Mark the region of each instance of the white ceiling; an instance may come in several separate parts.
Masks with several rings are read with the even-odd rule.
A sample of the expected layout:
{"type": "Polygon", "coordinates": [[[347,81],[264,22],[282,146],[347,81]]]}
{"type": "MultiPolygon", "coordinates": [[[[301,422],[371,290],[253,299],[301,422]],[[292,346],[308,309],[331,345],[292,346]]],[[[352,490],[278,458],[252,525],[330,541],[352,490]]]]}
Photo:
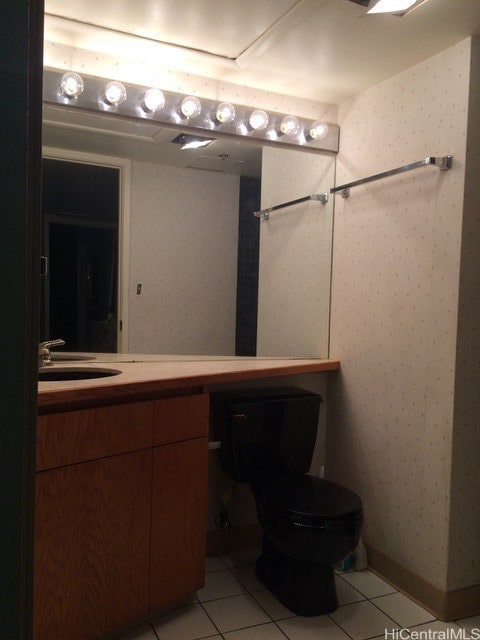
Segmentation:
{"type": "Polygon", "coordinates": [[[128,34],[169,45],[172,51],[183,54],[175,58],[181,71],[269,91],[321,101],[338,103],[440,51],[470,35],[480,35],[480,0],[430,0],[403,18],[386,15],[365,16],[363,7],[346,0],[137,0],[46,0],[46,37],[52,41],[60,40],[65,44],[86,47],[85,28],[90,30],[89,46],[94,47],[95,38],[105,41],[128,34]]]}

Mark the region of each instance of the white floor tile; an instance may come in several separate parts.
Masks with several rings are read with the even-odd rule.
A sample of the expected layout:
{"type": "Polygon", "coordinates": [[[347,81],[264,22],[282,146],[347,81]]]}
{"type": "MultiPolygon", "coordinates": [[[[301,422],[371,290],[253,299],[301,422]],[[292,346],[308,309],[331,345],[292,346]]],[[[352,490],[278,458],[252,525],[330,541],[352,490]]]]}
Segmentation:
{"type": "Polygon", "coordinates": [[[225,640],[285,640],[285,636],[275,624],[271,623],[268,623],[263,625],[251,627],[226,633],[224,635],[225,640]]]}
{"type": "Polygon", "coordinates": [[[395,588],[368,570],[355,572],[345,573],[341,574],[341,578],[345,580],[358,591],[368,598],[371,598],[396,592],[395,588]]]}
{"type": "Polygon", "coordinates": [[[260,548],[252,548],[232,552],[220,556],[221,560],[224,562],[227,567],[232,568],[255,563],[260,554],[260,548]]]}
{"type": "Polygon", "coordinates": [[[329,616],[355,640],[363,640],[374,636],[383,635],[386,629],[390,631],[399,627],[394,622],[372,604],[368,601],[358,602],[340,607],[329,616]]]}
{"type": "Polygon", "coordinates": [[[225,570],[226,566],[221,559],[215,556],[207,556],[206,559],[206,564],[205,569],[206,573],[212,572],[214,571],[225,570]]]}
{"type": "Polygon", "coordinates": [[[154,621],[154,627],[159,637],[163,640],[196,640],[218,634],[218,629],[214,626],[201,606],[197,604],[181,608],[154,621]]]}
{"type": "Polygon", "coordinates": [[[255,565],[252,564],[231,569],[233,574],[234,574],[244,587],[247,591],[252,592],[266,589],[265,586],[256,576],[255,571],[255,565]]]}
{"type": "Polygon", "coordinates": [[[269,622],[271,621],[255,600],[250,595],[240,595],[238,596],[211,601],[204,604],[205,609],[217,627],[222,633],[269,622]]]}
{"type": "Polygon", "coordinates": [[[157,640],[157,637],[151,625],[147,624],[135,629],[124,635],[119,636],[117,640],[157,640]]]}
{"type": "Polygon", "coordinates": [[[245,590],[232,573],[228,570],[207,573],[205,577],[205,587],[197,591],[197,597],[200,602],[204,602],[215,599],[227,597],[239,594],[245,593],[245,590]]]}
{"type": "Polygon", "coordinates": [[[388,615],[403,628],[407,628],[424,623],[435,620],[435,616],[430,613],[411,600],[403,594],[399,592],[373,599],[372,602],[388,615]]]}
{"type": "Polygon", "coordinates": [[[297,617],[279,621],[277,623],[287,637],[291,640],[350,640],[347,634],[338,627],[326,614],[325,616],[307,617],[297,617]]]}
{"type": "Polygon", "coordinates": [[[343,580],[340,576],[336,575],[335,579],[338,601],[340,606],[360,601],[365,600],[365,596],[355,589],[349,584],[343,580]]]}
{"type": "Polygon", "coordinates": [[[462,628],[470,629],[471,630],[476,629],[480,629],[480,615],[479,615],[467,618],[456,621],[458,625],[462,628]]]}
{"type": "Polygon", "coordinates": [[[279,602],[275,596],[269,590],[264,590],[262,591],[258,591],[252,594],[252,595],[259,603],[273,620],[278,620],[295,616],[296,614],[291,611],[279,602]]]}

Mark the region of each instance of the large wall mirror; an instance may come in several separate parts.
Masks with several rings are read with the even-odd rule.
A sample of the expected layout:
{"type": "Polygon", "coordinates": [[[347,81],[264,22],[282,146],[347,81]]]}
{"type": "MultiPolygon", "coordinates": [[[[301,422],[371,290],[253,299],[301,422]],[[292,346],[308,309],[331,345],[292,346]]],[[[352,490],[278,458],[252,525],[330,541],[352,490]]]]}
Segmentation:
{"type": "Polygon", "coordinates": [[[94,351],[191,356],[327,357],[332,245],[333,197],[325,204],[314,201],[275,211],[267,221],[253,216],[254,211],[310,194],[327,192],[334,184],[335,158],[329,155],[267,146],[232,138],[217,138],[204,148],[182,149],[184,131],[147,123],[44,105],[43,253],[48,260],[47,274],[42,278],[42,339],[65,338],[67,351],[94,351]]]}

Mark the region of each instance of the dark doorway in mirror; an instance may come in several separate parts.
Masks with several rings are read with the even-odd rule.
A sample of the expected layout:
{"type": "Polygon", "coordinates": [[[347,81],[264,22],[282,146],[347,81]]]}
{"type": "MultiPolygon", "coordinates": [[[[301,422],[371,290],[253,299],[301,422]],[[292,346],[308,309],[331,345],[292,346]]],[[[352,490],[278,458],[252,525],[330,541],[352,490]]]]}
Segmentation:
{"type": "Polygon", "coordinates": [[[261,180],[257,178],[249,177],[240,177],[238,244],[237,283],[235,355],[240,356],[256,356],[257,327],[259,246],[260,220],[253,216],[253,212],[260,209],[261,180]]]}
{"type": "Polygon", "coordinates": [[[117,352],[117,313],[119,189],[119,169],[44,158],[43,165],[42,253],[47,259],[46,275],[42,279],[42,301],[41,340],[64,338],[66,351],[117,352]]]}

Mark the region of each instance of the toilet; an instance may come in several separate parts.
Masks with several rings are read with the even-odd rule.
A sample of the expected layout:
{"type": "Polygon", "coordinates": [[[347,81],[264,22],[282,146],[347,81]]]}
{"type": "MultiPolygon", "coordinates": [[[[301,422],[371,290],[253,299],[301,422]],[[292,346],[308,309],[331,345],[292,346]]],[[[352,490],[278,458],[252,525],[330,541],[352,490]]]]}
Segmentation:
{"type": "Polygon", "coordinates": [[[363,515],[361,500],[355,493],[336,483],[308,475],[316,439],[321,396],[298,388],[285,388],[230,391],[211,394],[211,413],[215,436],[221,443],[219,458],[222,469],[234,480],[249,483],[255,499],[258,517],[263,530],[262,550],[256,564],[256,576],[277,598],[283,605],[298,615],[312,616],[330,613],[338,607],[334,571],[334,566],[352,553],[359,542],[363,515]]]}

